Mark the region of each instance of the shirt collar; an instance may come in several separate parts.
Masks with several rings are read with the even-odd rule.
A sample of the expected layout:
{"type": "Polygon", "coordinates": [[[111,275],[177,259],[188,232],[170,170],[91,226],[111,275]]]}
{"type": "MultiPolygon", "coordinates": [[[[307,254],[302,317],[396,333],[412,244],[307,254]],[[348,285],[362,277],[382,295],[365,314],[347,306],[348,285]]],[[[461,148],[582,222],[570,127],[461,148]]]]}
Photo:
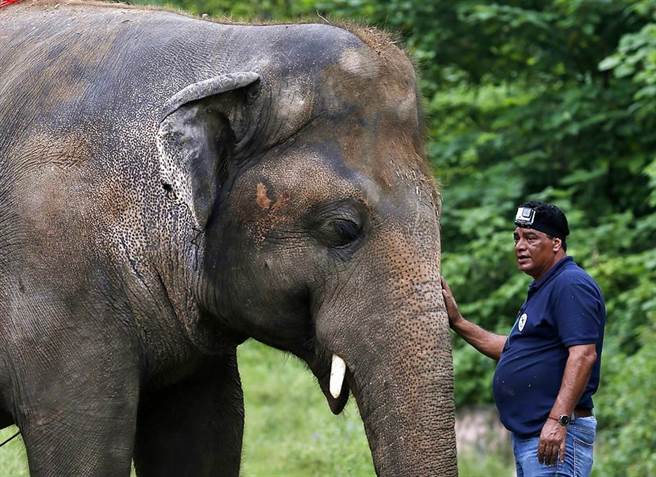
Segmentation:
{"type": "Polygon", "coordinates": [[[572,262],[573,258],[569,256],[565,256],[565,257],[561,259],[548,270],[542,277],[537,280],[534,280],[529,286],[529,292],[533,292],[538,290],[541,286],[559,273],[564,267],[568,263],[572,262]]]}

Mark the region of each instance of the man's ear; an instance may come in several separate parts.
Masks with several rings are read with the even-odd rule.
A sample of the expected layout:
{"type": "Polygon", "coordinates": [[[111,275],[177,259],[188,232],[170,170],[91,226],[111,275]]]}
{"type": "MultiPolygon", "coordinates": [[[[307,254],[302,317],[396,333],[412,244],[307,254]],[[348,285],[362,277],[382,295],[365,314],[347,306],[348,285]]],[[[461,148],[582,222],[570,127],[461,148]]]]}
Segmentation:
{"type": "Polygon", "coordinates": [[[553,240],[553,246],[552,248],[555,254],[556,253],[562,249],[562,239],[558,238],[559,237],[554,237],[553,240]]]}
{"type": "Polygon", "coordinates": [[[160,177],[163,187],[172,193],[187,206],[195,222],[196,227],[202,230],[206,227],[221,187],[218,171],[224,164],[234,147],[246,134],[247,118],[245,88],[252,88],[260,76],[252,71],[220,76],[189,85],[169,99],[162,109],[157,137],[157,145],[160,156],[160,177]]]}

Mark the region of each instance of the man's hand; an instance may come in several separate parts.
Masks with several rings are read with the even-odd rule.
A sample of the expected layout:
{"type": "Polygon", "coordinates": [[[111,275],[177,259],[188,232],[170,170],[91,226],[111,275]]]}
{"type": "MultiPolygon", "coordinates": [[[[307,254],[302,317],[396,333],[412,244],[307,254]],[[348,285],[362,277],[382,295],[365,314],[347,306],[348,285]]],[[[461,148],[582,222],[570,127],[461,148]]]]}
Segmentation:
{"type": "Polygon", "coordinates": [[[453,328],[455,323],[463,319],[459,311],[458,306],[455,300],[446,280],[442,277],[441,279],[442,293],[445,303],[450,326],[453,328]]]}
{"type": "Polygon", "coordinates": [[[537,453],[538,461],[543,464],[548,465],[556,465],[558,458],[562,464],[564,462],[566,445],[566,427],[561,426],[558,422],[552,419],[547,419],[542,429],[540,436],[537,453]]]}
{"type": "Polygon", "coordinates": [[[499,360],[507,337],[492,333],[465,319],[460,313],[456,302],[446,280],[441,277],[442,294],[444,299],[450,327],[470,344],[480,352],[493,359],[499,360]]]}

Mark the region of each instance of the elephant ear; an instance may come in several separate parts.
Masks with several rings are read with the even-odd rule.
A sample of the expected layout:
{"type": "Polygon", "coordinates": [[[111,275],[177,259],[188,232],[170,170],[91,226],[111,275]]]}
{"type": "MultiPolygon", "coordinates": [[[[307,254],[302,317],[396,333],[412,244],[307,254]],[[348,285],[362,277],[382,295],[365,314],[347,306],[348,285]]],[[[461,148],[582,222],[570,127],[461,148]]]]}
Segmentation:
{"type": "Polygon", "coordinates": [[[160,156],[160,176],[163,186],[188,207],[197,227],[202,230],[207,225],[220,189],[219,171],[234,147],[246,135],[246,97],[243,90],[259,80],[259,75],[253,72],[242,72],[223,75],[189,85],[170,98],[163,107],[157,137],[157,145],[160,156]]]}

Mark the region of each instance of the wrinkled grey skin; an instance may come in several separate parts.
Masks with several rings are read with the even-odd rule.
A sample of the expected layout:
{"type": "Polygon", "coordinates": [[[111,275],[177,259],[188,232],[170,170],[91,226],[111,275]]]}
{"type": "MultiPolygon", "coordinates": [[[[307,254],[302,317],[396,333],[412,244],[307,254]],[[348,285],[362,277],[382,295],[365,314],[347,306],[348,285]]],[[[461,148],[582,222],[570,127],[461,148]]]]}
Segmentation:
{"type": "Polygon", "coordinates": [[[0,9],[0,425],[18,424],[24,435],[32,476],[127,476],[133,455],[139,476],[238,476],[243,424],[243,399],[234,350],[249,336],[300,357],[316,376],[332,411],[339,414],[351,390],[358,402],[378,475],[389,476],[454,476],[456,472],[450,339],[439,284],[438,197],[424,161],[414,70],[403,53],[374,31],[354,33],[328,25],[239,26],[218,24],[165,12],[92,5],[24,5],[0,9]],[[344,358],[348,371],[339,399],[327,392],[332,353],[344,358]]]}

